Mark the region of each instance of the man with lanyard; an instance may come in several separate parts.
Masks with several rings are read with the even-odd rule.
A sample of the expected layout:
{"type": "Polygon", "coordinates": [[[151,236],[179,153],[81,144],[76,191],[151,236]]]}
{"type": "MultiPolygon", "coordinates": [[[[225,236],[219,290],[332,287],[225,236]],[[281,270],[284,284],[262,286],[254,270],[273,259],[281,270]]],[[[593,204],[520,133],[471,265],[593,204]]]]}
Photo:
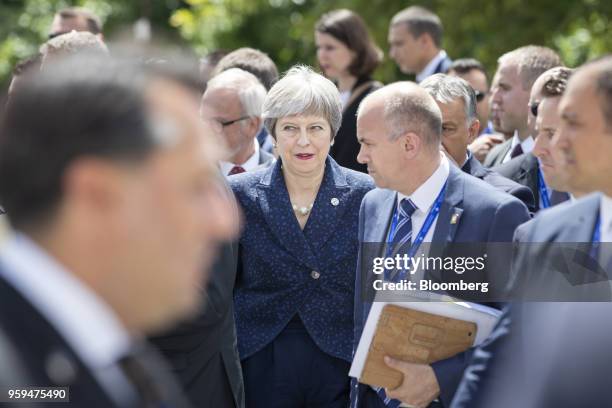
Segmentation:
{"type": "MultiPolygon", "coordinates": [[[[378,187],[366,195],[361,205],[359,234],[360,246],[356,281],[355,324],[355,348],[359,341],[372,299],[364,299],[364,284],[371,276],[371,272],[360,269],[367,243],[377,243],[382,247],[387,246],[393,248],[379,253],[386,255],[401,252],[413,256],[423,243],[441,243],[443,247],[452,242],[509,242],[517,226],[529,219],[528,210],[521,201],[463,172],[451,163],[440,151],[441,145],[442,119],[439,107],[427,92],[412,82],[399,82],[385,87],[367,96],[360,106],[357,123],[357,134],[361,147],[357,161],[366,164],[378,187]]],[[[414,364],[388,359],[387,364],[392,368],[402,372],[404,377],[403,383],[394,390],[375,389],[354,381],[351,391],[351,407],[397,407],[401,404],[424,406],[450,403],[464,368],[466,352],[454,357],[429,365],[414,364]]],[[[491,277],[481,276],[481,281],[491,277]]]]}
{"type": "Polygon", "coordinates": [[[573,190],[571,196],[566,182],[567,176],[563,160],[558,149],[553,149],[551,143],[561,120],[558,111],[559,102],[573,70],[565,67],[557,67],[543,73],[534,84],[534,92],[538,92],[540,96],[540,102],[535,106],[533,114],[536,118],[536,129],[538,133],[533,151],[538,160],[538,188],[540,209],[544,209],[568,200],[572,197],[585,195],[579,191],[573,190]]]}
{"type": "Polygon", "coordinates": [[[609,358],[610,316],[612,308],[609,280],[612,267],[609,244],[612,240],[612,163],[609,159],[612,152],[612,119],[608,112],[612,107],[612,57],[609,56],[582,66],[573,74],[559,103],[560,125],[551,145],[553,156],[559,151],[567,188],[572,192],[601,191],[579,198],[571,203],[546,210],[517,230],[516,239],[524,243],[519,246],[513,268],[517,274],[513,292],[537,300],[551,300],[555,302],[513,303],[506,313],[504,335],[486,343],[474,356],[453,402],[452,408],[539,406],[545,407],[606,406],[610,400],[609,380],[612,363],[609,358]],[[588,257],[560,258],[559,251],[566,247],[583,248],[588,257]],[[545,367],[556,375],[541,376],[538,367],[545,367]],[[506,357],[523,355],[519,365],[506,357]],[[530,349],[520,348],[520,344],[531,344],[530,349]],[[555,262],[561,258],[563,263],[555,262]]]}

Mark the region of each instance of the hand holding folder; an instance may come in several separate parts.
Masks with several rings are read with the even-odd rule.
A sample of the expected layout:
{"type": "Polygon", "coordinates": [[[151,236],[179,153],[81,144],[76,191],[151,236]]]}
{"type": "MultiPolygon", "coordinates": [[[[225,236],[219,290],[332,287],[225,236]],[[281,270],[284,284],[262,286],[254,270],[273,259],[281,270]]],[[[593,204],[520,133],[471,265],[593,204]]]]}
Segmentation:
{"type": "Polygon", "coordinates": [[[368,317],[349,375],[358,378],[361,383],[379,387],[394,388],[402,383],[402,374],[386,365],[383,359],[386,355],[402,361],[424,364],[428,364],[451,357],[480,343],[491,331],[499,315],[499,311],[479,305],[456,302],[406,302],[395,304],[376,302],[373,306],[368,317]]]}

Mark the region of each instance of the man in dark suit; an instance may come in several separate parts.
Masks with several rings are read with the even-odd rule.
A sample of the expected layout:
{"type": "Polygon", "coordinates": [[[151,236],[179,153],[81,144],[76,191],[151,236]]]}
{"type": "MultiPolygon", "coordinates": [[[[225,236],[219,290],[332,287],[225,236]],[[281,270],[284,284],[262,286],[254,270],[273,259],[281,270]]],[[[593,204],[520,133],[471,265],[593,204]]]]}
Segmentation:
{"type": "Polygon", "coordinates": [[[463,171],[476,177],[499,189],[516,197],[522,201],[530,211],[534,211],[534,200],[532,192],[526,187],[510,180],[493,171],[482,166],[467,147],[477,136],[479,132],[480,122],[476,116],[476,99],[474,90],[465,80],[443,74],[435,74],[424,81],[420,84],[435,100],[442,113],[442,147],[447,154],[463,171]]]}
{"type": "Polygon", "coordinates": [[[612,57],[608,56],[583,66],[572,76],[560,103],[561,124],[553,141],[553,147],[558,147],[566,164],[567,184],[571,191],[599,191],[603,193],[586,196],[570,204],[561,205],[542,212],[535,219],[518,228],[515,238],[526,244],[519,246],[513,269],[515,273],[514,292],[533,300],[574,301],[583,301],[571,303],[514,303],[507,311],[503,330],[483,345],[468,368],[452,407],[546,407],[607,406],[611,397],[609,382],[611,363],[608,358],[610,327],[609,320],[611,292],[609,282],[612,265],[609,244],[612,240],[612,186],[609,176],[612,166],[609,158],[612,151],[612,125],[609,113],[612,106],[612,57]],[[507,360],[517,350],[525,354],[517,364],[507,360]],[[562,257],[568,244],[577,249],[569,258],[562,257]],[[543,366],[555,375],[541,375],[543,366]],[[605,303],[585,303],[604,300],[605,303]],[[521,349],[521,343],[531,345],[521,349]]]}
{"type": "MultiPolygon", "coordinates": [[[[490,243],[510,241],[516,227],[529,218],[527,208],[518,200],[459,170],[441,153],[442,119],[440,110],[433,99],[425,90],[410,82],[400,82],[385,87],[366,97],[358,112],[358,137],[362,147],[357,160],[366,164],[378,187],[364,197],[360,211],[359,239],[361,243],[356,284],[355,319],[355,345],[358,344],[369,309],[362,282],[367,282],[371,274],[361,268],[365,249],[364,243],[388,243],[393,249],[396,243],[408,242],[417,247],[422,242],[438,243],[445,251],[452,242],[490,243]]],[[[466,363],[467,352],[456,356],[430,365],[413,364],[391,359],[387,365],[403,373],[403,383],[394,390],[375,390],[368,386],[354,384],[351,397],[352,407],[397,407],[401,402],[411,405],[426,406],[438,397],[442,404],[450,403],[466,363]]],[[[497,272],[492,270],[471,278],[492,281],[504,278],[492,275],[497,272]]],[[[457,279],[453,270],[441,276],[442,281],[457,279]]]]}
{"type": "Polygon", "coordinates": [[[197,100],[169,73],[102,60],[81,58],[49,65],[45,71],[32,78],[13,96],[0,126],[0,170],[11,182],[0,185],[0,195],[13,231],[0,252],[0,325],[13,344],[19,344],[18,354],[31,381],[28,385],[68,386],[71,404],[80,407],[118,407],[189,406],[159,357],[138,339],[198,309],[201,282],[206,281],[207,267],[213,259],[217,242],[233,239],[238,230],[228,195],[220,194],[215,163],[221,155],[212,131],[198,117],[197,100]]]}
{"type": "Polygon", "coordinates": [[[222,174],[227,176],[253,170],[271,165],[274,161],[274,157],[261,149],[256,137],[263,127],[262,112],[262,106],[266,94],[266,90],[256,77],[248,72],[235,68],[233,68],[222,72],[208,81],[206,90],[202,98],[200,111],[203,118],[216,125],[217,129],[224,138],[230,151],[229,160],[220,162],[222,174]]]}
{"type": "Polygon", "coordinates": [[[388,54],[395,61],[402,73],[416,75],[416,81],[419,82],[436,73],[445,73],[452,62],[442,48],[442,38],[443,28],[439,17],[430,11],[420,6],[411,6],[397,13],[392,19],[389,27],[388,40],[390,49],[388,54]]]}
{"type": "Polygon", "coordinates": [[[499,132],[506,134],[514,134],[511,138],[493,148],[487,156],[483,164],[487,167],[491,167],[506,163],[511,159],[530,152],[533,147],[535,134],[534,130],[535,122],[533,117],[529,117],[529,110],[527,106],[530,98],[530,91],[535,80],[544,72],[553,67],[561,65],[560,57],[551,49],[539,46],[530,45],[516,49],[501,56],[498,61],[498,68],[495,74],[491,97],[491,108],[493,116],[499,116],[499,132]]]}
{"type": "MultiPolygon", "coordinates": [[[[233,294],[237,268],[237,244],[224,244],[219,258],[213,266],[210,280],[205,292],[206,301],[201,313],[192,320],[185,322],[169,331],[151,339],[169,361],[193,404],[199,407],[243,407],[245,403],[244,398],[244,385],[237,347],[233,300],[233,294]]],[[[240,144],[236,137],[247,136],[246,142],[251,141],[246,147],[255,155],[242,166],[245,171],[252,171],[272,165],[274,160],[273,156],[259,148],[254,140],[258,126],[261,126],[261,106],[258,102],[260,96],[265,95],[262,87],[253,75],[245,71],[234,68],[222,72],[210,80],[201,105],[201,114],[204,119],[213,122],[231,144],[240,144]],[[248,123],[244,125],[236,123],[237,130],[233,129],[233,125],[223,126],[219,122],[219,118],[234,114],[236,116],[247,111],[254,112],[255,116],[247,119],[248,123]]],[[[224,174],[228,174],[235,165],[222,161],[220,165],[224,174]]],[[[233,156],[241,156],[240,151],[233,156]]]]}
{"type": "Polygon", "coordinates": [[[518,157],[494,169],[501,174],[527,187],[533,192],[536,202],[533,212],[558,204],[569,199],[563,175],[564,171],[561,157],[553,158],[553,149],[549,149],[550,141],[554,134],[560,120],[557,111],[560,97],[565,89],[571,70],[564,67],[555,67],[540,75],[532,87],[530,100],[536,101],[530,106],[534,107],[530,113],[535,119],[537,137],[532,152],[518,157]],[[559,162],[558,166],[555,161],[559,162]]]}
{"type": "Polygon", "coordinates": [[[237,249],[235,244],[226,244],[222,247],[220,255],[212,267],[210,279],[204,294],[206,300],[202,308],[203,312],[193,319],[163,334],[151,339],[152,343],[158,348],[169,361],[193,405],[197,407],[223,408],[228,407],[244,407],[244,388],[236,341],[233,301],[233,292],[236,275],[237,249]]]}

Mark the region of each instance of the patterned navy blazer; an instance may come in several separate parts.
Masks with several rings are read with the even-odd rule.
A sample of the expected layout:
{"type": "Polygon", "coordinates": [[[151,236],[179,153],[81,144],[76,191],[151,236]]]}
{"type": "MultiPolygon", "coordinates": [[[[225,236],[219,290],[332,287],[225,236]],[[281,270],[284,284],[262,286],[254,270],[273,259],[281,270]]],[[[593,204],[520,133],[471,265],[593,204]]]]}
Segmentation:
{"type": "Polygon", "coordinates": [[[310,336],[323,352],[350,362],[352,351],[355,274],[358,245],[358,217],[362,197],[375,186],[370,176],[341,167],[328,155],[323,179],[311,213],[303,231],[294,214],[282,173],[280,160],[269,168],[230,177],[229,182],[245,214],[245,226],[240,241],[239,269],[234,294],[238,347],[241,360],[259,351],[276,338],[295,314],[299,315],[310,336]]]}

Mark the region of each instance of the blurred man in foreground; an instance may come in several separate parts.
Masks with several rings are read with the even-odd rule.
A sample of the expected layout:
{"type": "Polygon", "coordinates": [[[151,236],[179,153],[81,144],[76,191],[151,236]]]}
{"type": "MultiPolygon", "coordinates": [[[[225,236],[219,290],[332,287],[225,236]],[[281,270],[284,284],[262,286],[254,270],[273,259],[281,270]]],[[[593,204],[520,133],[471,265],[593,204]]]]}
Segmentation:
{"type": "Polygon", "coordinates": [[[219,241],[232,239],[237,231],[233,204],[218,183],[216,163],[221,157],[218,141],[199,118],[197,100],[169,75],[124,66],[104,60],[64,60],[31,80],[15,94],[0,125],[0,171],[10,180],[0,186],[0,195],[14,232],[0,251],[0,322],[11,340],[18,344],[33,384],[69,387],[71,404],[84,407],[186,406],[158,358],[138,341],[142,334],[162,329],[179,318],[196,311],[200,298],[200,288],[219,241]]]}
{"type": "Polygon", "coordinates": [[[476,351],[453,402],[452,408],[509,407],[596,407],[608,405],[612,394],[609,384],[612,364],[609,351],[609,342],[612,332],[609,316],[612,311],[612,293],[610,289],[612,226],[612,163],[609,159],[612,152],[612,57],[608,56],[584,65],[573,74],[559,103],[560,124],[550,146],[554,151],[559,148],[564,165],[563,180],[569,191],[601,191],[541,212],[534,219],[518,228],[515,235],[521,241],[513,267],[516,277],[513,289],[515,296],[537,302],[513,303],[492,335],[476,351]]]}

